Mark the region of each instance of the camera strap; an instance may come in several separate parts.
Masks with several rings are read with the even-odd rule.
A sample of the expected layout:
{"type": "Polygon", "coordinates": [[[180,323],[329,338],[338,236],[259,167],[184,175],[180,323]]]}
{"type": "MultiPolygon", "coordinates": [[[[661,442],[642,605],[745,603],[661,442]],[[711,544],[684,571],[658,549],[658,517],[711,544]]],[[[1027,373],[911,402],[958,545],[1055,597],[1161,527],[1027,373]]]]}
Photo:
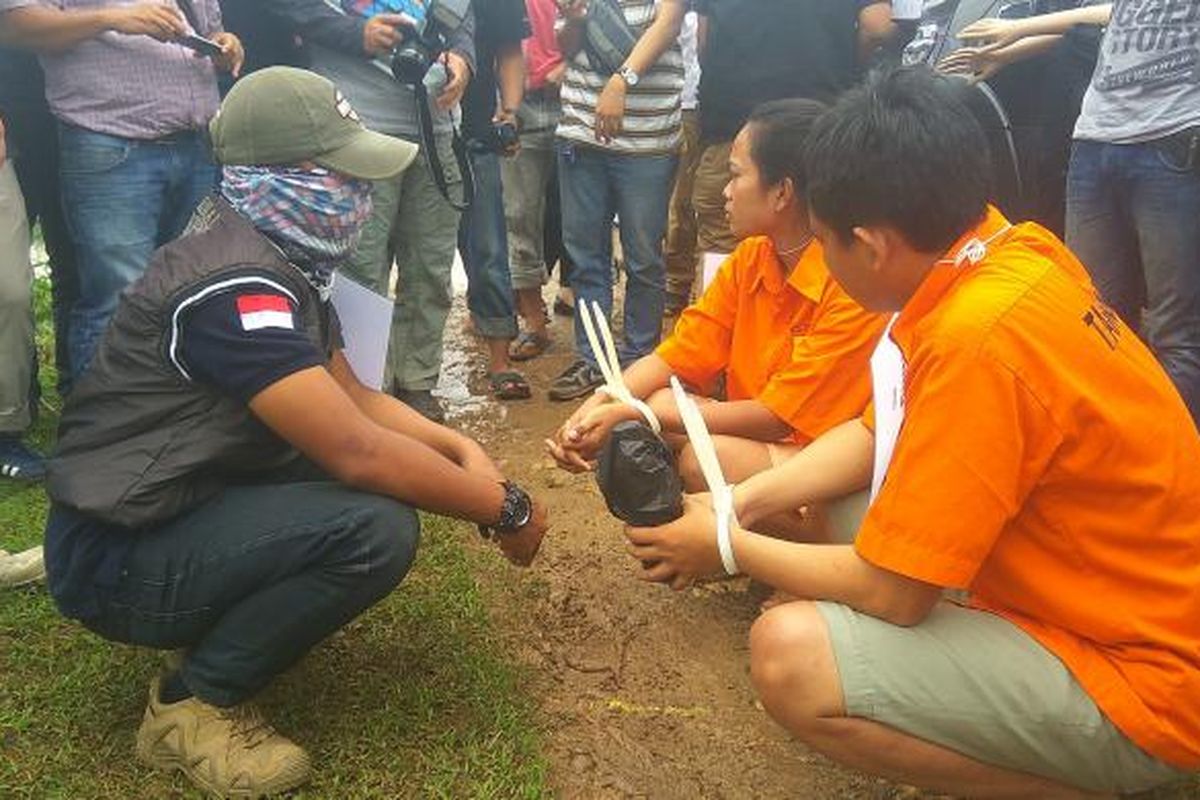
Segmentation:
{"type": "Polygon", "coordinates": [[[413,87],[415,94],[420,130],[420,138],[426,161],[440,194],[456,211],[463,212],[471,207],[475,194],[475,180],[472,165],[467,152],[466,144],[461,135],[457,125],[452,124],[452,136],[451,147],[462,178],[462,201],[457,201],[450,196],[449,187],[442,162],[438,153],[429,102],[428,92],[423,82],[419,81],[413,87]]]}

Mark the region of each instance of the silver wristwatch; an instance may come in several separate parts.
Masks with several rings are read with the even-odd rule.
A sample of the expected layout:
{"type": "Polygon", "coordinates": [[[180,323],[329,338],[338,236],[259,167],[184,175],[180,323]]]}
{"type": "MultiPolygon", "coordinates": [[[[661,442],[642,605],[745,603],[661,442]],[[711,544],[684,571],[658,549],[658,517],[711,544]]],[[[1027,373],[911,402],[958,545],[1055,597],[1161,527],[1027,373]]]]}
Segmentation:
{"type": "Polygon", "coordinates": [[[625,82],[627,86],[631,88],[636,86],[640,79],[639,74],[629,66],[623,66],[618,69],[616,74],[625,82]]]}

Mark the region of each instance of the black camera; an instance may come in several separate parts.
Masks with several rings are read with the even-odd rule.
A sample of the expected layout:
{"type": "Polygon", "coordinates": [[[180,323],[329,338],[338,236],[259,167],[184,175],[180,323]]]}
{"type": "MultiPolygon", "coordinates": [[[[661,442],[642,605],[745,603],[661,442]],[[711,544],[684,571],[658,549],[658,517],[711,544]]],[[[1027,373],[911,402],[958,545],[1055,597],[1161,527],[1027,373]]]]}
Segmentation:
{"type": "Polygon", "coordinates": [[[461,28],[471,12],[471,0],[430,0],[422,17],[406,27],[404,39],[393,53],[390,67],[393,75],[398,82],[412,88],[415,93],[421,149],[439,192],[455,210],[464,211],[470,207],[475,193],[475,182],[471,162],[457,127],[453,126],[451,146],[462,182],[462,201],[451,198],[449,181],[439,156],[429,95],[438,95],[451,78],[446,67],[436,59],[449,48],[449,37],[461,28]]]}
{"type": "Polygon", "coordinates": [[[494,124],[494,132],[497,149],[501,152],[506,152],[518,145],[519,137],[517,128],[512,122],[503,122],[494,124]]]}
{"type": "Polygon", "coordinates": [[[447,36],[457,30],[463,23],[470,9],[470,0],[434,0],[429,5],[425,17],[417,22],[416,26],[411,28],[393,54],[391,68],[394,77],[401,83],[412,86],[422,82],[439,54],[448,49],[447,36]]]}

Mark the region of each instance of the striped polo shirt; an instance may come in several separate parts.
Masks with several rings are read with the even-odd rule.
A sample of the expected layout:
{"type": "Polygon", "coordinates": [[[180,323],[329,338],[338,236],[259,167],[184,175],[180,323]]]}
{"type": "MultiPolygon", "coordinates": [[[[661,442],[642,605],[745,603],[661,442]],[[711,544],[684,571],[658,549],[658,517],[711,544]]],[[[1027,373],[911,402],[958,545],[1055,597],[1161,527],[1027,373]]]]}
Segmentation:
{"type": "MultiPolygon", "coordinates": [[[[599,96],[610,77],[592,67],[585,51],[580,51],[569,62],[561,92],[562,115],[557,130],[558,137],[590,146],[627,154],[659,154],[676,152],[681,131],[681,92],[684,80],[684,68],[680,49],[676,41],[626,94],[626,108],[621,133],[609,143],[599,143],[594,134],[595,110],[599,96]]],[[[657,2],[653,0],[618,0],[627,22],[639,36],[647,30],[655,17],[657,2]]]]}

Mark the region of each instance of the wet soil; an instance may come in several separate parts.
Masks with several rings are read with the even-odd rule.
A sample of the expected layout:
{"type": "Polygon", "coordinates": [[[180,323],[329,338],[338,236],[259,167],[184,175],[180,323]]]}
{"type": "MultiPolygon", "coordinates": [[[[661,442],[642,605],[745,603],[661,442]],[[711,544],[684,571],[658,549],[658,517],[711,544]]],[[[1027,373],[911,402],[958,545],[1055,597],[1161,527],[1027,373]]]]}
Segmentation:
{"type": "Polygon", "coordinates": [[[544,456],[542,442],[575,406],[549,402],[545,396],[552,379],[571,362],[570,319],[557,318],[551,326],[553,345],[543,357],[522,365],[533,389],[534,399],[501,406],[483,397],[482,354],[465,328],[466,314],[459,301],[447,327],[446,363],[439,391],[451,422],[480,439],[511,478],[531,489],[551,510],[553,528],[534,567],[518,576],[500,570],[493,575],[515,582],[492,596],[501,633],[526,671],[530,695],[538,699],[554,794],[567,798],[887,798],[920,796],[912,791],[843,770],[791,740],[758,706],[748,676],[747,634],[764,594],[742,579],[714,583],[679,593],[634,579],[634,563],[623,550],[620,525],[607,513],[592,476],[562,473],[544,456]]]}

